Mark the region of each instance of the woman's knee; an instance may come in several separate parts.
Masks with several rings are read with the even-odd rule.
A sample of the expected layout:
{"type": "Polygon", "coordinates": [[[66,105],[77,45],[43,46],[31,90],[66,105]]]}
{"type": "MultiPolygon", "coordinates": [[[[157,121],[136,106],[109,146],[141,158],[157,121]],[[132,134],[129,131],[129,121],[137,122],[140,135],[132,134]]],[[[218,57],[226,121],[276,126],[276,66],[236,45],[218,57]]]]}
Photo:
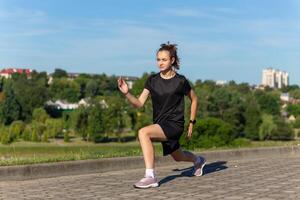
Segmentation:
{"type": "Polygon", "coordinates": [[[148,137],[148,132],[146,128],[142,128],[138,130],[138,135],[139,139],[141,139],[145,137],[148,137]]]}

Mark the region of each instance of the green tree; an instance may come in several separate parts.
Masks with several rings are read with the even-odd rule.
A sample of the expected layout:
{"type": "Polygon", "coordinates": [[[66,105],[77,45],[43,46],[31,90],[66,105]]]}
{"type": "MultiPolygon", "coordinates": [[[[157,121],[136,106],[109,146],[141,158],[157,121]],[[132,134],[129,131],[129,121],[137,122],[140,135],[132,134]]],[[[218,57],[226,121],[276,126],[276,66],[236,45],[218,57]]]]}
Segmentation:
{"type": "Polygon", "coordinates": [[[145,83],[147,79],[150,75],[154,73],[153,71],[152,73],[148,74],[149,73],[144,73],[141,78],[140,78],[134,82],[132,89],[130,91],[133,95],[137,96],[140,95],[144,88],[145,83]]]}
{"type": "Polygon", "coordinates": [[[81,89],[79,84],[75,81],[69,80],[66,78],[61,78],[59,79],[54,79],[52,84],[50,86],[51,96],[55,99],[61,99],[66,100],[70,102],[78,102],[79,99],[81,95],[81,89]]]}
{"type": "Polygon", "coordinates": [[[261,115],[260,111],[259,106],[256,101],[253,97],[248,97],[247,101],[247,104],[245,112],[245,121],[246,119],[245,127],[244,132],[245,130],[246,137],[250,139],[255,140],[259,139],[259,127],[261,123],[261,115]]]}
{"type": "MultiPolygon", "coordinates": [[[[122,133],[125,126],[125,115],[127,115],[127,107],[129,102],[125,102],[125,98],[120,96],[121,95],[114,95],[116,96],[112,96],[106,97],[106,102],[108,102],[108,106],[109,107],[104,110],[104,115],[103,119],[105,126],[105,131],[106,133],[110,132],[114,132],[118,134],[122,133]]],[[[120,136],[119,134],[118,137],[120,136]]]]}
{"type": "Polygon", "coordinates": [[[296,117],[300,116],[300,105],[294,104],[289,104],[286,109],[289,114],[290,115],[294,115],[296,117]]]}
{"type": "Polygon", "coordinates": [[[294,89],[289,92],[290,96],[296,99],[300,99],[300,89],[298,88],[296,89],[294,89]]]}
{"type": "Polygon", "coordinates": [[[9,82],[5,85],[4,90],[4,92],[5,98],[3,102],[1,102],[0,107],[0,113],[1,121],[5,124],[7,125],[11,123],[16,120],[20,119],[21,113],[21,107],[19,102],[16,97],[16,96],[12,88],[12,86],[11,82],[9,82]]]}
{"type": "MultiPolygon", "coordinates": [[[[80,93],[79,98],[81,99],[85,97],[86,93],[86,88],[87,82],[90,80],[89,75],[87,78],[85,75],[81,74],[73,80],[79,85],[80,89],[80,93]]],[[[98,92],[100,92],[99,90],[98,92]]]]}
{"type": "Polygon", "coordinates": [[[49,116],[45,110],[46,109],[40,108],[35,108],[33,111],[33,119],[39,122],[44,123],[45,123],[45,122],[49,117],[49,116]]]}
{"type": "Polygon", "coordinates": [[[87,138],[88,128],[88,112],[86,108],[82,106],[80,106],[80,107],[73,112],[72,112],[71,116],[72,120],[72,126],[78,135],[79,134],[82,138],[84,140],[88,139],[87,138]]]}
{"type": "Polygon", "coordinates": [[[294,138],[294,132],[291,125],[286,123],[281,117],[275,117],[274,121],[277,127],[274,131],[272,131],[271,139],[274,140],[290,140],[294,138]]]}
{"type": "Polygon", "coordinates": [[[289,85],[287,86],[283,86],[280,90],[282,91],[280,92],[288,93],[286,92],[291,92],[291,91],[299,89],[299,86],[297,85],[289,85]]]}
{"type": "Polygon", "coordinates": [[[104,126],[102,113],[103,113],[102,109],[99,103],[93,105],[89,108],[88,115],[88,128],[87,126],[88,134],[88,140],[90,139],[95,142],[101,141],[103,137],[104,130],[104,126]]]}
{"type": "Polygon", "coordinates": [[[248,94],[250,91],[250,87],[248,83],[239,83],[241,84],[237,85],[237,91],[240,93],[244,94],[248,94]]]}
{"type": "Polygon", "coordinates": [[[280,111],[280,105],[279,98],[276,97],[272,95],[262,91],[259,90],[255,92],[255,94],[258,104],[259,104],[262,111],[267,113],[270,114],[275,115],[279,115],[280,111]]]}
{"type": "Polygon", "coordinates": [[[296,120],[293,125],[295,127],[293,128],[300,129],[300,117],[299,115],[296,119],[296,120]]]}
{"type": "Polygon", "coordinates": [[[88,81],[86,85],[85,91],[86,95],[84,96],[89,97],[96,97],[94,96],[98,95],[99,91],[99,86],[97,82],[94,80],[92,79],[88,81]]]}
{"type": "Polygon", "coordinates": [[[269,114],[263,114],[262,117],[262,122],[259,128],[259,140],[263,140],[270,139],[272,135],[272,131],[273,133],[277,128],[277,127],[273,120],[273,116],[269,114]]]}
{"type": "Polygon", "coordinates": [[[67,71],[66,71],[62,69],[56,68],[52,76],[54,78],[59,78],[68,77],[67,71]]]}
{"type": "Polygon", "coordinates": [[[21,107],[21,119],[24,121],[29,122],[31,119],[33,110],[39,107],[43,107],[45,102],[49,99],[49,92],[47,88],[47,78],[45,74],[43,73],[38,73],[34,72],[31,78],[26,78],[28,77],[24,74],[17,74],[13,76],[12,77],[12,84],[13,90],[18,101],[21,107]]]}
{"type": "Polygon", "coordinates": [[[231,100],[231,96],[230,92],[229,92],[224,88],[220,88],[215,90],[214,91],[211,96],[209,100],[211,102],[211,106],[210,107],[213,113],[214,111],[215,113],[215,117],[221,118],[223,121],[224,117],[224,114],[225,110],[229,108],[230,104],[229,104],[231,100]]]}

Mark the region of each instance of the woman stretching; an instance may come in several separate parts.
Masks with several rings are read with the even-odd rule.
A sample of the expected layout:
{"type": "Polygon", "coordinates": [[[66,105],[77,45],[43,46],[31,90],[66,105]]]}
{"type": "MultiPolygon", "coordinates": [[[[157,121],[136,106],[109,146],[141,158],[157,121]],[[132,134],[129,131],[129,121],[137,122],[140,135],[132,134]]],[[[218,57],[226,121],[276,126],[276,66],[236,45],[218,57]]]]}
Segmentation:
{"type": "Polygon", "coordinates": [[[159,69],[158,73],[150,75],[146,81],[144,87],[144,89],[138,98],[129,93],[128,87],[125,81],[120,77],[118,80],[118,88],[126,97],[133,106],[140,109],[144,104],[150,94],[153,106],[153,124],[144,127],[138,130],[138,136],[142,150],[146,169],[144,177],[134,185],[135,188],[144,188],[157,187],[159,184],[154,171],[154,150],[152,142],[155,141],[161,141],[163,149],[163,156],[170,154],[175,161],[183,161],[192,162],[194,165],[194,169],[193,174],[196,176],[201,176],[206,162],[205,157],[197,156],[190,152],[184,151],[180,148],[179,140],[184,130],[184,96],[187,95],[191,101],[191,108],[190,119],[187,136],[190,139],[192,135],[193,126],[197,120],[195,120],[197,109],[197,97],[185,76],[181,75],[176,72],[179,68],[179,59],[177,55],[177,51],[176,44],[162,44],[156,53],[157,61],[157,65],[159,69]]]}

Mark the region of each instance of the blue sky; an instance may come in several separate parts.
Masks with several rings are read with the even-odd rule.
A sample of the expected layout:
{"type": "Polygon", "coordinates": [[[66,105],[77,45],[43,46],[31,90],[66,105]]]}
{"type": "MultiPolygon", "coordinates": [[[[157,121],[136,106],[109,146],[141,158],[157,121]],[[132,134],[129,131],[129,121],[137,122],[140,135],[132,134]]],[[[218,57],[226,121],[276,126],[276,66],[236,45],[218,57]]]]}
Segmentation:
{"type": "Polygon", "coordinates": [[[0,0],[0,68],[9,67],[28,67],[41,71],[53,72],[54,68],[61,68],[71,72],[101,73],[120,75],[140,76],[145,72],[158,71],[155,60],[155,54],[160,44],[168,41],[177,43],[181,60],[181,68],[179,72],[191,80],[233,80],[239,83],[246,82],[253,84],[260,83],[262,69],[270,67],[286,71],[290,74],[290,84],[300,84],[300,0],[174,0],[170,1],[152,0],[64,0],[0,0]]]}

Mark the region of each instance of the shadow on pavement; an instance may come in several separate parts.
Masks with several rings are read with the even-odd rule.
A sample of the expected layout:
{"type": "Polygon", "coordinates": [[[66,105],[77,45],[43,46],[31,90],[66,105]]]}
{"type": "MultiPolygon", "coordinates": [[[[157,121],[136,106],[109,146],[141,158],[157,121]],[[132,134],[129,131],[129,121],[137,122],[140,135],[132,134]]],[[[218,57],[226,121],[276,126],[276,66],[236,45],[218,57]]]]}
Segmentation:
{"type": "MultiPolygon", "coordinates": [[[[181,169],[175,169],[172,171],[176,171],[181,172],[180,174],[176,175],[171,175],[164,178],[159,181],[159,185],[161,185],[173,180],[180,177],[193,177],[193,166],[190,167],[181,169]]],[[[207,174],[215,172],[222,170],[224,170],[228,168],[226,165],[227,161],[218,161],[216,162],[210,163],[205,165],[203,172],[203,176],[205,176],[207,174]]]]}

